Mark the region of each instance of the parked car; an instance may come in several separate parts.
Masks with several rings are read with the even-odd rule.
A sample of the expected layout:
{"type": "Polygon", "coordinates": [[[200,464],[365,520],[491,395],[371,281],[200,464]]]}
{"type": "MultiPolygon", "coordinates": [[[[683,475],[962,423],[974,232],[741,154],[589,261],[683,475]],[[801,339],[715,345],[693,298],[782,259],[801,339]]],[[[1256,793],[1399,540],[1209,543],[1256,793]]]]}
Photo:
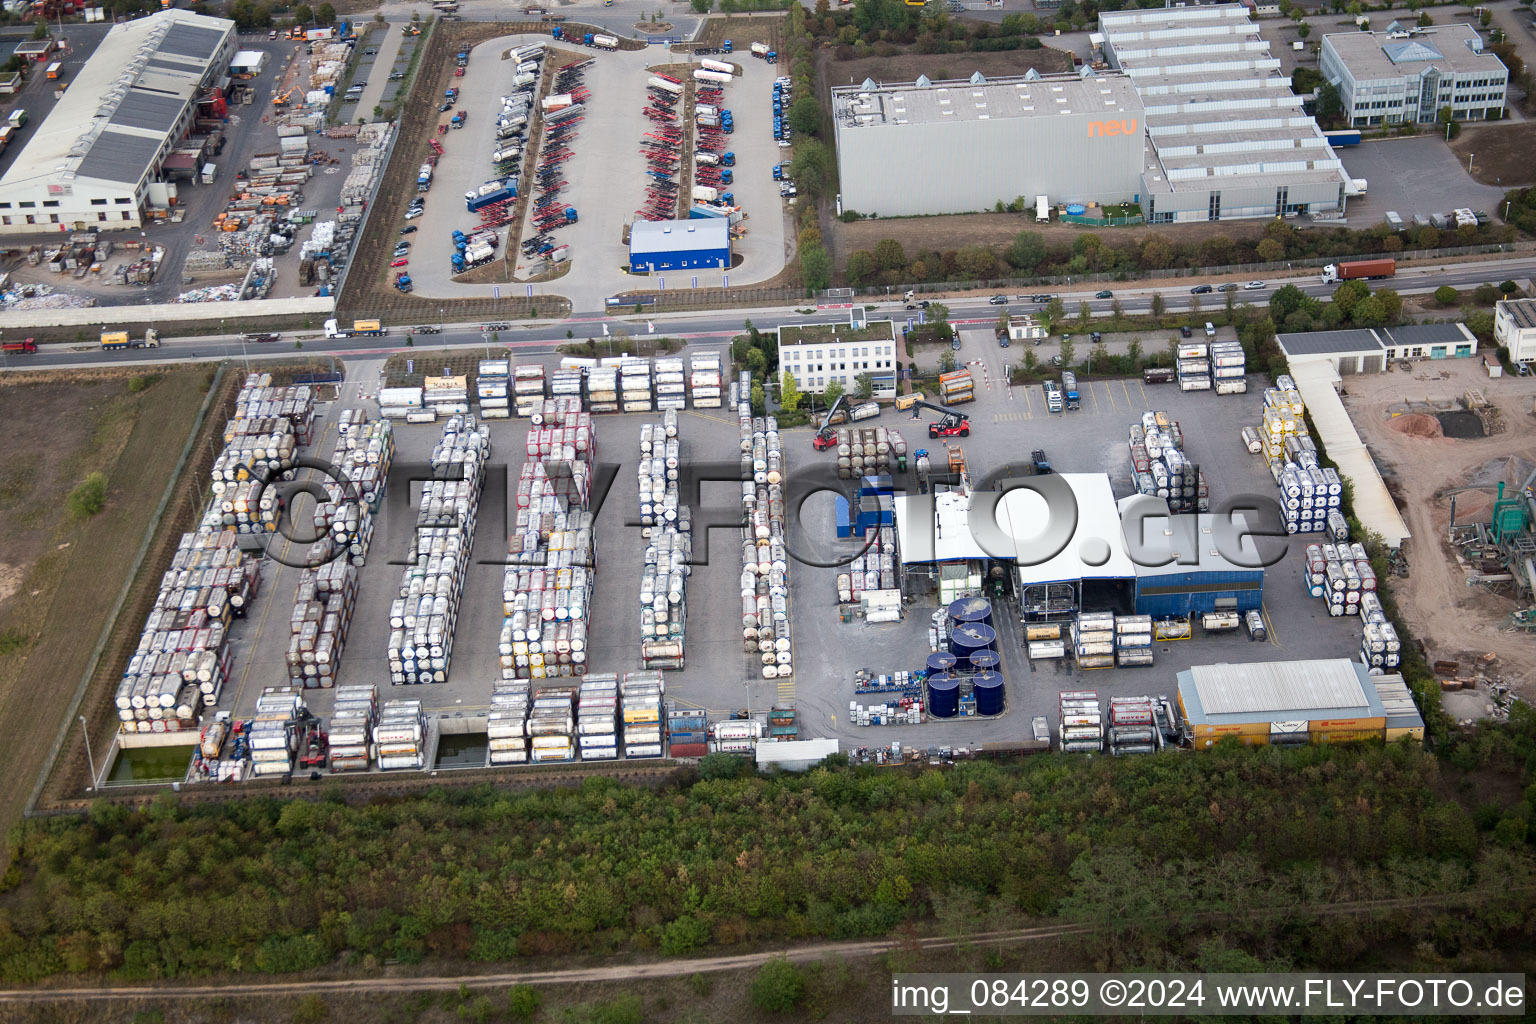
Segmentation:
{"type": "Polygon", "coordinates": [[[369,48],[364,51],[364,56],[376,56],[378,52],[377,48],[369,48]]]}
{"type": "Polygon", "coordinates": [[[388,77],[388,81],[399,81],[405,78],[404,72],[398,71],[393,71],[388,77]]]}
{"type": "Polygon", "coordinates": [[[396,245],[396,250],[408,250],[412,244],[410,241],[398,241],[396,245]]]}
{"type": "Polygon", "coordinates": [[[406,212],[405,217],[406,220],[411,220],[422,216],[424,211],[421,207],[412,207],[406,212]]]}
{"type": "Polygon", "coordinates": [[[390,264],[390,268],[396,268],[403,267],[408,265],[408,259],[404,258],[400,258],[393,260],[390,264]]]}
{"type": "Polygon", "coordinates": [[[453,104],[452,101],[446,101],[440,105],[437,109],[439,113],[447,112],[453,108],[453,104]]]}
{"type": "Polygon", "coordinates": [[[1102,342],[1102,333],[1098,331],[1093,331],[1091,334],[1091,340],[1093,344],[1098,344],[1102,342]]]}
{"type": "Polygon", "coordinates": [[[1519,376],[1525,376],[1530,375],[1531,371],[1530,363],[1524,361],[1515,364],[1516,371],[1519,376]]]}
{"type": "Polygon", "coordinates": [[[988,300],[990,305],[1005,305],[1008,301],[1006,295],[994,295],[988,300]]]}
{"type": "Polygon", "coordinates": [[[1212,293],[1213,289],[1212,286],[1208,284],[1201,284],[1190,289],[1190,293],[1196,295],[1212,293]]]}
{"type": "Polygon", "coordinates": [[[418,230],[417,226],[412,225],[402,228],[400,231],[400,235],[406,235],[414,233],[418,230]]]}
{"type": "Polygon", "coordinates": [[[1192,330],[1189,326],[1185,325],[1180,327],[1181,336],[1185,338],[1192,338],[1192,330]]]}
{"type": "Polygon", "coordinates": [[[1248,290],[1257,290],[1266,287],[1265,282],[1256,280],[1245,283],[1243,287],[1248,290]]]}
{"type": "Polygon", "coordinates": [[[1094,297],[1097,299],[1108,299],[1113,298],[1113,294],[1112,290],[1105,289],[1107,290],[1102,290],[1096,293],[1094,297]]]}

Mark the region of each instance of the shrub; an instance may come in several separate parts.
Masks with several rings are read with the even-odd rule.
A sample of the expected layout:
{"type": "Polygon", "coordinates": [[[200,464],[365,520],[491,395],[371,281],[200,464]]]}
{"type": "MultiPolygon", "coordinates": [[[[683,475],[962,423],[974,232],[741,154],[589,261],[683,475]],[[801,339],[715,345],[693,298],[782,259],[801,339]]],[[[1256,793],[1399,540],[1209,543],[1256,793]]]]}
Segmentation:
{"type": "Polygon", "coordinates": [[[759,1008],[774,1013],[788,1013],[794,1011],[804,995],[806,984],[803,970],[784,958],[775,958],[762,965],[750,986],[750,997],[753,1004],[759,1008]]]}
{"type": "Polygon", "coordinates": [[[1458,290],[1448,285],[1442,285],[1435,290],[1434,295],[1435,300],[1439,305],[1448,307],[1455,305],[1458,301],[1460,296],[1458,290]]]}
{"type": "Polygon", "coordinates": [[[508,1013],[516,1020],[531,1020],[540,1007],[541,997],[538,990],[528,985],[516,985],[511,988],[508,994],[508,1013]]]}
{"type": "Polygon", "coordinates": [[[73,490],[68,497],[68,505],[73,516],[77,519],[87,519],[97,514],[104,509],[107,499],[107,478],[103,473],[93,472],[86,477],[84,481],[73,490]]]}

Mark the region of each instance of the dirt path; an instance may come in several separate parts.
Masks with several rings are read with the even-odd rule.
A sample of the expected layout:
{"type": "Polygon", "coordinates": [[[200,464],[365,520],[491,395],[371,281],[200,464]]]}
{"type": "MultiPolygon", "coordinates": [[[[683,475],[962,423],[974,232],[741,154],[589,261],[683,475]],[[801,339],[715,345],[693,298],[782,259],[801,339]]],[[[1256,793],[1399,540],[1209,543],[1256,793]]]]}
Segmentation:
{"type": "Polygon", "coordinates": [[[1489,521],[1496,482],[1504,480],[1507,492],[1522,483],[1536,463],[1536,418],[1531,411],[1536,382],[1531,378],[1487,379],[1479,359],[1416,363],[1411,375],[1401,371],[1347,379],[1346,407],[1397,498],[1413,538],[1406,544],[1411,576],[1394,584],[1401,611],[1416,636],[1424,643],[1429,659],[1468,661],[1494,652],[1498,660],[1492,668],[1528,696],[1536,692],[1536,637],[1507,630],[1507,615],[1517,606],[1511,594],[1494,594],[1469,585],[1446,536],[1450,522],[1450,491],[1474,485],[1489,488],[1457,494],[1457,522],[1489,521]],[[1505,429],[1488,437],[1459,440],[1419,434],[1439,434],[1432,418],[1391,417],[1391,411],[1406,402],[1457,399],[1475,387],[1497,408],[1505,429]],[[1427,426],[1427,430],[1400,429],[1411,423],[1427,426]]]}

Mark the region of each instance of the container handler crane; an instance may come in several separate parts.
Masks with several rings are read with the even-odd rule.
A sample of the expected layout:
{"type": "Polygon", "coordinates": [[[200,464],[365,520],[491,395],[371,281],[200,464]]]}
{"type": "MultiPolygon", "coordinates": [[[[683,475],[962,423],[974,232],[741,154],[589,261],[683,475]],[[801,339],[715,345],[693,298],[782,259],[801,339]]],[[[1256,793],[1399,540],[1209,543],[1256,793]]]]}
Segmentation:
{"type": "Polygon", "coordinates": [[[835,445],[837,441],[836,434],[832,427],[834,423],[844,421],[838,415],[845,405],[846,395],[839,395],[823,419],[813,440],[813,448],[818,452],[827,450],[835,445]]]}
{"type": "Polygon", "coordinates": [[[970,432],[968,416],[925,401],[918,401],[912,406],[916,409],[926,409],[939,414],[942,419],[928,424],[928,435],[930,439],[955,436],[968,437],[970,432]]]}

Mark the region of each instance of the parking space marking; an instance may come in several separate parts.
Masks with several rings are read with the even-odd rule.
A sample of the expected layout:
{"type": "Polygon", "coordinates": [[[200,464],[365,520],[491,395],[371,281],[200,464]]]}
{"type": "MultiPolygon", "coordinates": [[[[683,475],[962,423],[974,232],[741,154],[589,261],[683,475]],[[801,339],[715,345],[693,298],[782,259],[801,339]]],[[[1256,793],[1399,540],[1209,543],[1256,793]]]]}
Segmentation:
{"type": "Polygon", "coordinates": [[[1107,381],[1103,382],[1105,386],[1106,399],[1109,403],[1111,411],[1118,411],[1112,392],[1112,382],[1107,381]]]}
{"type": "Polygon", "coordinates": [[[1086,390],[1091,402],[1093,406],[1093,414],[1098,416],[1099,412],[1098,403],[1091,381],[1089,386],[1086,390]]]}
{"type": "Polygon", "coordinates": [[[1026,407],[1025,418],[1033,418],[1033,412],[1031,394],[1033,387],[1026,385],[1021,388],[1025,399],[1026,407]]]}
{"type": "Polygon", "coordinates": [[[1030,418],[1029,414],[1014,412],[1009,413],[999,413],[993,414],[992,421],[994,424],[1006,422],[1021,422],[1030,418]]]}
{"type": "MultiPolygon", "coordinates": [[[[1121,383],[1122,389],[1127,405],[1127,410],[1130,411],[1133,407],[1133,402],[1129,394],[1127,381],[1122,379],[1121,383]]],[[[1140,386],[1139,381],[1137,386],[1140,386]]]]}
{"type": "Polygon", "coordinates": [[[706,420],[722,423],[734,427],[738,426],[737,421],[727,419],[721,416],[700,412],[694,409],[681,410],[687,415],[706,420]]]}

